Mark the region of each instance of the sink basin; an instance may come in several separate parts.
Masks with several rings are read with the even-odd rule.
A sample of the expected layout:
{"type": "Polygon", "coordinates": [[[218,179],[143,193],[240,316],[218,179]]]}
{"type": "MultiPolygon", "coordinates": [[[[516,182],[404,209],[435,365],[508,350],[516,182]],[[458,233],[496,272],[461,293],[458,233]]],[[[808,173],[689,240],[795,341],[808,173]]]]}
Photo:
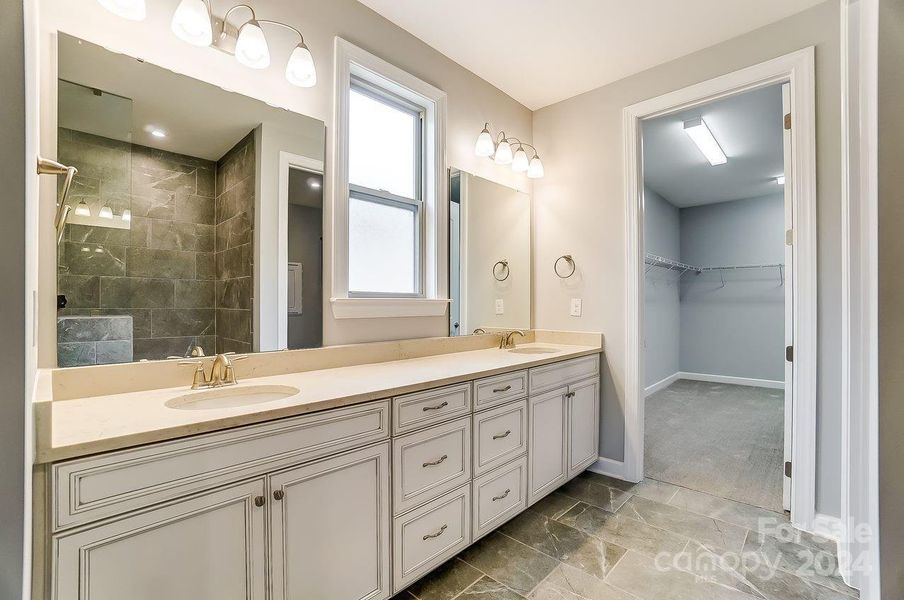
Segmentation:
{"type": "Polygon", "coordinates": [[[284,399],[298,394],[300,390],[294,387],[278,385],[260,385],[256,386],[225,387],[188,393],[171,399],[164,403],[169,408],[184,410],[203,410],[238,407],[259,404],[284,399]]]}
{"type": "Polygon", "coordinates": [[[509,350],[509,352],[517,354],[546,354],[555,353],[559,351],[557,348],[541,346],[521,346],[509,350]]]}

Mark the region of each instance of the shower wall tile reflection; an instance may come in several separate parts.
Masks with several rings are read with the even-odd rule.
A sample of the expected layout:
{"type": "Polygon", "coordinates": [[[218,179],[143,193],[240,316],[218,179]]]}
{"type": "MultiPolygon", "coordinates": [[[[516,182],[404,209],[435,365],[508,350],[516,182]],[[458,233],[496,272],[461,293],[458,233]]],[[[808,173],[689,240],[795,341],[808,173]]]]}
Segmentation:
{"type": "MultiPolygon", "coordinates": [[[[201,346],[207,354],[225,350],[251,351],[251,312],[255,163],[253,131],[217,162],[131,144],[61,128],[59,138],[60,159],[79,168],[71,195],[74,205],[84,199],[96,214],[97,207],[108,204],[116,215],[131,209],[130,229],[70,224],[59,249],[58,293],[66,295],[67,307],[59,312],[60,318],[75,315],[107,316],[120,315],[131,317],[130,360],[155,359],[184,354],[193,343],[201,346]]],[[[60,366],[66,353],[80,364],[111,358],[109,348],[90,348],[73,346],[60,349],[60,366]]],[[[110,323],[97,320],[98,328],[110,323]]]]}

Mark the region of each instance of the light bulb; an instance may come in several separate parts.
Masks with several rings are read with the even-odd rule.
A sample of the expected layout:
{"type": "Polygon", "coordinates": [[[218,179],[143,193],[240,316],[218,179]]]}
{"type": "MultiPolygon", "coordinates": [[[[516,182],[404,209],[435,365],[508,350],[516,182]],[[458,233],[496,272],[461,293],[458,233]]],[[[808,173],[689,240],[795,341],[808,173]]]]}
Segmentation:
{"type": "Polygon", "coordinates": [[[538,156],[535,155],[530,161],[528,170],[527,171],[527,176],[530,178],[542,178],[544,175],[544,169],[541,161],[538,156]]]}
{"type": "Polygon", "coordinates": [[[235,49],[235,55],[237,60],[242,64],[248,67],[256,69],[263,69],[268,67],[270,63],[270,55],[268,45],[262,29],[257,21],[252,19],[244,24],[239,31],[235,49]]]}
{"type": "Polygon", "coordinates": [[[102,219],[113,219],[113,209],[105,204],[100,210],[100,212],[96,215],[102,219]]]}
{"type": "Polygon", "coordinates": [[[513,157],[511,146],[507,141],[503,140],[497,146],[494,158],[495,164],[506,165],[512,163],[513,157]]]}
{"type": "Polygon", "coordinates": [[[171,19],[171,30],[177,37],[190,44],[201,47],[209,46],[213,40],[211,21],[208,5],[202,0],[182,0],[171,19]]]}
{"type": "Polygon", "coordinates": [[[75,215],[85,217],[91,217],[91,212],[89,207],[84,201],[80,201],[75,210],[75,215]]]}
{"type": "Polygon", "coordinates": [[[301,87],[313,87],[316,83],[316,70],[312,55],[306,45],[303,42],[298,44],[292,52],[288,61],[285,74],[288,81],[292,84],[301,87]]]}
{"type": "Polygon", "coordinates": [[[478,137],[475,146],[475,154],[479,157],[486,157],[493,156],[495,149],[495,145],[492,137],[488,129],[488,123],[478,137]]]}
{"type": "Polygon", "coordinates": [[[116,15],[129,20],[141,21],[145,19],[146,15],[146,11],[145,0],[98,0],[99,4],[106,9],[116,15]]]}
{"type": "Polygon", "coordinates": [[[519,149],[515,152],[512,163],[512,167],[513,171],[518,172],[526,172],[529,168],[529,163],[527,155],[523,148],[519,146],[519,149]]]}
{"type": "Polygon", "coordinates": [[[124,209],[121,216],[121,220],[125,222],[130,222],[131,218],[131,213],[130,209],[124,209]]]}

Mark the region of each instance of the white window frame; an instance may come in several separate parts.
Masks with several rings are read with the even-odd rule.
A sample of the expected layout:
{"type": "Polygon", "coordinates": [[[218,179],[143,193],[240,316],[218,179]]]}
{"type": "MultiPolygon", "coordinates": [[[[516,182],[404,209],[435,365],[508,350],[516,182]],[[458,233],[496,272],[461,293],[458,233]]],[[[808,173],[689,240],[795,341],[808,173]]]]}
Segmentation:
{"type": "MultiPolygon", "coordinates": [[[[332,160],[332,209],[333,215],[331,304],[336,319],[350,318],[445,316],[448,304],[448,205],[443,201],[447,196],[445,153],[446,96],[444,92],[343,39],[335,37],[335,85],[332,160]],[[348,167],[349,99],[352,86],[358,84],[387,99],[398,100],[417,108],[423,114],[421,137],[423,145],[420,155],[419,247],[417,255],[417,293],[404,295],[349,290],[349,198],[352,191],[377,199],[373,191],[350,185],[348,167]]],[[[383,192],[380,196],[387,202],[413,202],[383,192]]]]}

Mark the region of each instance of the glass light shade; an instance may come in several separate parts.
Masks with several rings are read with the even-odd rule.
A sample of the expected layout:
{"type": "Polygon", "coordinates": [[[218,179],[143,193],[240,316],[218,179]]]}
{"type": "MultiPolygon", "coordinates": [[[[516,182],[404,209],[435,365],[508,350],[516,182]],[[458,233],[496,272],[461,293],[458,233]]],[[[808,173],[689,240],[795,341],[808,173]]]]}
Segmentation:
{"type": "Polygon", "coordinates": [[[292,84],[301,87],[313,87],[316,83],[316,70],[312,55],[307,47],[304,43],[299,43],[292,52],[286,67],[286,78],[292,84]]]}
{"type": "Polygon", "coordinates": [[[485,128],[478,136],[475,146],[475,154],[479,157],[486,157],[493,156],[495,149],[495,145],[492,137],[488,130],[485,128]]]}
{"type": "Polygon", "coordinates": [[[268,45],[262,29],[256,20],[251,20],[242,25],[239,31],[235,49],[235,55],[237,60],[242,64],[248,67],[256,69],[263,69],[268,67],[270,63],[270,55],[268,45]]]}
{"type": "Polygon", "coordinates": [[[518,172],[526,172],[529,168],[529,163],[527,155],[523,148],[519,148],[514,154],[512,163],[512,167],[513,171],[518,172]]]}
{"type": "Polygon", "coordinates": [[[182,0],[171,19],[171,30],[177,37],[190,44],[201,47],[209,46],[213,40],[211,19],[208,7],[204,0],[182,0]]]}
{"type": "Polygon", "coordinates": [[[121,216],[122,221],[126,222],[130,222],[131,218],[131,213],[130,209],[124,209],[121,216]]]}
{"type": "Polygon", "coordinates": [[[527,176],[530,178],[542,178],[544,175],[544,170],[543,165],[541,161],[537,155],[530,160],[529,166],[527,172],[527,176]]]}
{"type": "Polygon", "coordinates": [[[76,207],[74,213],[78,216],[87,217],[91,216],[91,212],[89,206],[82,200],[76,207]]]}
{"type": "Polygon", "coordinates": [[[113,218],[113,213],[111,208],[107,204],[100,209],[98,215],[100,218],[111,219],[113,218]]]}
{"type": "Polygon", "coordinates": [[[497,146],[494,158],[495,164],[506,165],[512,163],[513,159],[513,155],[511,147],[509,143],[503,140],[497,146]]]}
{"type": "Polygon", "coordinates": [[[98,0],[99,4],[106,9],[116,15],[126,19],[138,21],[144,20],[146,16],[146,9],[145,0],[98,0]]]}

